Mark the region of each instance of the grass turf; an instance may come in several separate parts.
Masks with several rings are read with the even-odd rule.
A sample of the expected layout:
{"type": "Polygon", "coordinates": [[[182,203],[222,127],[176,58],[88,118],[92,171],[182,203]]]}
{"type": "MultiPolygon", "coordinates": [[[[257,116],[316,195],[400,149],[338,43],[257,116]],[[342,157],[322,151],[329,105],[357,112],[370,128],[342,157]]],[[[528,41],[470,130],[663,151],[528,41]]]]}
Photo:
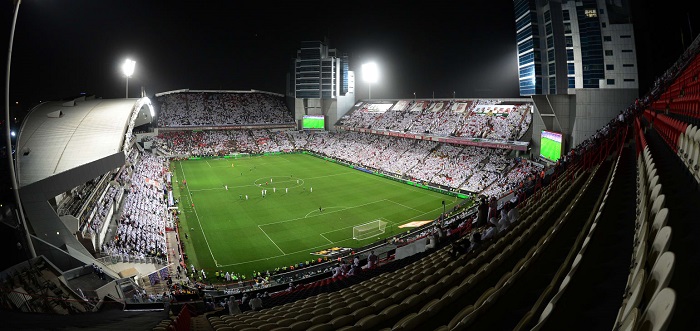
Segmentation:
{"type": "Polygon", "coordinates": [[[222,270],[249,275],[254,271],[262,271],[295,264],[317,258],[310,253],[333,247],[359,247],[409,229],[397,227],[408,222],[434,219],[441,213],[443,199],[448,209],[462,200],[456,198],[383,178],[305,154],[286,154],[235,159],[212,159],[173,161],[170,168],[179,184],[174,185],[174,196],[179,199],[181,236],[188,256],[187,266],[192,264],[207,271],[222,270]],[[388,222],[384,235],[359,241],[352,238],[352,227],[378,219],[388,222]],[[264,198],[260,192],[264,189],[268,191],[264,198]],[[183,178],[188,185],[182,185],[183,178]]]}

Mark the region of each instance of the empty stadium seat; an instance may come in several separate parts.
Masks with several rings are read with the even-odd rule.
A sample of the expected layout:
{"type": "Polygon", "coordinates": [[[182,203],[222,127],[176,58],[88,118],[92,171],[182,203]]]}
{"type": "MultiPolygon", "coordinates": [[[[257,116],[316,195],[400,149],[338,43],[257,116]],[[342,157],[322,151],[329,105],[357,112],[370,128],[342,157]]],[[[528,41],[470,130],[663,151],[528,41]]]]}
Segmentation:
{"type": "Polygon", "coordinates": [[[670,288],[664,288],[654,296],[654,297],[638,321],[638,331],[663,331],[667,329],[674,311],[676,302],[676,294],[674,290],[670,288]]]}

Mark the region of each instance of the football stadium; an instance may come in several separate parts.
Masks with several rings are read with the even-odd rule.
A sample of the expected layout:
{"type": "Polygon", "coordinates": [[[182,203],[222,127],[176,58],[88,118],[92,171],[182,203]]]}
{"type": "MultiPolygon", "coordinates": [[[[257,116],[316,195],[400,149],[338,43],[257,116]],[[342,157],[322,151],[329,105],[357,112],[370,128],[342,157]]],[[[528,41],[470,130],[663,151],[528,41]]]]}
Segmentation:
{"type": "Polygon", "coordinates": [[[127,84],[126,98],[103,98],[89,94],[38,103],[29,109],[10,139],[9,102],[7,108],[8,176],[17,208],[3,207],[0,222],[21,261],[1,271],[3,320],[14,330],[332,330],[697,330],[700,326],[695,310],[698,299],[697,219],[700,196],[700,38],[695,38],[664,72],[655,72],[652,89],[640,91],[632,23],[623,18],[626,5],[604,1],[548,2],[514,0],[519,97],[415,97],[371,98],[377,73],[349,70],[361,66],[320,40],[301,40],[286,77],[286,93],[252,89],[171,89],[129,97],[129,81],[136,63],[128,59],[122,68],[127,84]],[[366,99],[357,96],[362,75],[370,89],[366,99]]]}

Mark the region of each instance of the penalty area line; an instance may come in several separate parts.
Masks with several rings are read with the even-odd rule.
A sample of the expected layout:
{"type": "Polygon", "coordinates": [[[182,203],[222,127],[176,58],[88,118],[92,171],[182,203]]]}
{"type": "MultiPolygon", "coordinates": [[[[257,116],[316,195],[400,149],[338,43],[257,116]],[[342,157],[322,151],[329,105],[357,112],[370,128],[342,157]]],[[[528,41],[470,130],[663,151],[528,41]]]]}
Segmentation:
{"type": "Polygon", "coordinates": [[[283,255],[287,255],[286,254],[271,238],[262,228],[259,224],[258,227],[265,235],[278,249],[283,255]]]}

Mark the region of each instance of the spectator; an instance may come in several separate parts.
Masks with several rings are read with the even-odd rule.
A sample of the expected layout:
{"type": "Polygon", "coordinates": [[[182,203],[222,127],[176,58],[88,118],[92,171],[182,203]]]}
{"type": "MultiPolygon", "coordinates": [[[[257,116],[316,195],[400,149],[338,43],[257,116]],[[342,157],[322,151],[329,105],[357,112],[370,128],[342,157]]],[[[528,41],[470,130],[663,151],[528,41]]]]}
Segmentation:
{"type": "Polygon", "coordinates": [[[481,233],[477,232],[474,232],[472,235],[471,245],[469,249],[469,251],[473,251],[478,250],[481,246],[482,244],[482,240],[481,233]]]}
{"type": "Polygon", "coordinates": [[[513,203],[510,204],[510,209],[507,214],[508,216],[509,221],[511,225],[515,224],[517,222],[519,218],[519,214],[517,206],[513,203]]]}
{"type": "Polygon", "coordinates": [[[487,202],[486,201],[485,197],[482,196],[478,207],[477,226],[477,227],[481,227],[485,225],[486,225],[488,215],[489,207],[487,202]]]}
{"type": "Polygon", "coordinates": [[[367,258],[368,264],[367,263],[368,269],[372,269],[376,267],[377,266],[378,258],[373,249],[372,251],[371,249],[370,253],[367,258]]]}
{"type": "Polygon", "coordinates": [[[486,229],[483,233],[482,236],[482,241],[486,241],[490,240],[494,238],[497,232],[497,230],[496,225],[490,222],[489,222],[486,229]]]}
{"type": "Polygon", "coordinates": [[[261,294],[259,293],[257,293],[256,297],[252,298],[249,303],[250,307],[253,311],[258,311],[262,309],[262,303],[261,294]]]}
{"type": "Polygon", "coordinates": [[[236,300],[235,296],[230,296],[228,302],[227,301],[229,311],[229,315],[236,315],[241,313],[241,311],[238,300],[236,300]]]}
{"type": "Polygon", "coordinates": [[[461,255],[467,252],[471,244],[468,238],[464,238],[460,241],[454,240],[451,242],[450,253],[451,257],[454,259],[458,258],[461,255]]]}

